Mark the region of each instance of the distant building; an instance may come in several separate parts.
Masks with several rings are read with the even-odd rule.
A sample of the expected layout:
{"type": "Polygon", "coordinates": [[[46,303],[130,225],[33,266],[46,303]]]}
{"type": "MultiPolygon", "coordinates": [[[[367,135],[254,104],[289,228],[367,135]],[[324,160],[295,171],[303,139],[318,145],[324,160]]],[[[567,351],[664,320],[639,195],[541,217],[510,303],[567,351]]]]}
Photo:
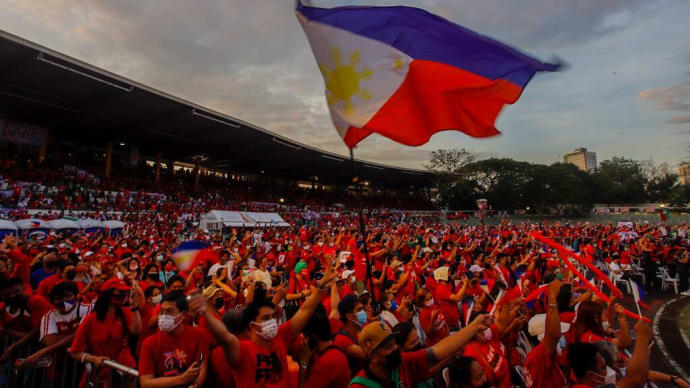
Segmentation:
{"type": "Polygon", "coordinates": [[[571,152],[564,155],[563,159],[565,163],[570,163],[576,165],[580,169],[584,171],[591,172],[595,172],[597,168],[596,152],[588,152],[586,148],[576,148],[571,152]]]}
{"type": "Polygon", "coordinates": [[[681,185],[686,185],[690,184],[690,163],[686,162],[682,162],[679,167],[679,176],[681,185]]]}

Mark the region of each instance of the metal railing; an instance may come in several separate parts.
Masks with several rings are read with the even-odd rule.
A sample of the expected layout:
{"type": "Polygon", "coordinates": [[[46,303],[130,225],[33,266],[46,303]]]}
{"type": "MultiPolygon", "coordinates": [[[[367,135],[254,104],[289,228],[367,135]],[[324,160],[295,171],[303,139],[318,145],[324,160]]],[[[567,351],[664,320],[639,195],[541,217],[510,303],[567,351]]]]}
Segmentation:
{"type": "MultiPolygon", "coordinates": [[[[69,388],[82,386],[90,388],[135,387],[138,379],[138,370],[109,360],[103,362],[99,367],[88,363],[84,364],[73,359],[67,351],[57,351],[40,359],[37,363],[29,367],[21,367],[22,361],[42,347],[37,343],[31,343],[17,349],[10,360],[0,365],[0,387],[45,388],[69,388]]],[[[5,336],[0,336],[0,354],[4,353],[7,348],[15,341],[15,337],[5,336]]]]}

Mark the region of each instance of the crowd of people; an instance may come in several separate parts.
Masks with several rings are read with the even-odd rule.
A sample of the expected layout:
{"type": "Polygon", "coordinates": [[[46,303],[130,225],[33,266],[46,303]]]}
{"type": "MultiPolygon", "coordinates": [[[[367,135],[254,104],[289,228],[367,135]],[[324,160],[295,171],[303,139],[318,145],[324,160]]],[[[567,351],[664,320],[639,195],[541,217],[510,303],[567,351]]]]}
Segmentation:
{"type": "Polygon", "coordinates": [[[308,210],[316,212],[336,212],[351,208],[425,210],[433,209],[432,204],[421,195],[405,195],[377,190],[365,190],[363,197],[344,190],[327,189],[317,184],[312,188],[300,188],[292,182],[266,177],[249,176],[219,177],[209,172],[201,174],[200,183],[204,190],[194,190],[194,171],[162,169],[156,182],[156,169],[143,162],[134,167],[127,166],[112,170],[108,178],[103,175],[102,164],[95,165],[92,161],[82,160],[69,153],[56,152],[41,163],[30,157],[25,158],[11,153],[0,153],[0,208],[17,209],[40,209],[65,212],[86,211],[113,212],[130,212],[155,211],[197,214],[211,210],[275,211],[293,213],[308,210]]]}
{"type": "Polygon", "coordinates": [[[43,240],[9,234],[0,245],[0,332],[6,345],[0,357],[0,381],[16,383],[39,377],[81,386],[97,381],[97,386],[186,387],[575,387],[602,386],[641,387],[648,381],[690,388],[683,379],[649,369],[651,329],[644,321],[630,322],[615,297],[607,304],[562,265],[563,258],[531,236],[536,230],[617,276],[631,278],[644,273],[647,289],[658,288],[656,272],[661,267],[680,277],[680,292],[688,291],[688,229],[686,225],[638,224],[632,228],[601,224],[511,224],[470,226],[419,219],[409,220],[393,214],[331,216],[283,228],[233,229],[224,236],[197,229],[193,223],[180,221],[176,212],[130,212],[127,227],[118,236],[101,233],[50,234],[43,240]],[[174,248],[191,239],[204,244],[191,265],[176,259],[174,248]],[[125,368],[136,369],[138,377],[132,378],[125,368]],[[529,299],[540,288],[544,293],[529,299]]]}

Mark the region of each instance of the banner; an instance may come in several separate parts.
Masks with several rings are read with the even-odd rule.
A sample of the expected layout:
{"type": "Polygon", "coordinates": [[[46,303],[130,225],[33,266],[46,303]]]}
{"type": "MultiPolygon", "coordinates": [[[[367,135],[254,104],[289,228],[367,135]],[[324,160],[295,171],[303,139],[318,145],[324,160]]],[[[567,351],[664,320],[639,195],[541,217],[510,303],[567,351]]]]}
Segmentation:
{"type": "Polygon", "coordinates": [[[0,140],[17,144],[24,144],[34,146],[43,146],[47,140],[48,132],[46,129],[32,125],[20,123],[13,121],[0,118],[0,140]]]}

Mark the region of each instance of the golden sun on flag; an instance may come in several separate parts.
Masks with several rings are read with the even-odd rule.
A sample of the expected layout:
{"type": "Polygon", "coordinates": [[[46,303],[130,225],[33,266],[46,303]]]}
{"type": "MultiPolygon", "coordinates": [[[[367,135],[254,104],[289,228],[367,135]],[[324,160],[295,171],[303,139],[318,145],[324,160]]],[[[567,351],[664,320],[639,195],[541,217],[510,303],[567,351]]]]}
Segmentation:
{"type": "Polygon", "coordinates": [[[341,50],[334,46],[331,51],[331,56],[336,68],[332,70],[325,65],[319,63],[319,68],[324,78],[327,91],[327,102],[329,106],[333,105],[340,102],[344,102],[343,111],[347,116],[354,112],[352,101],[352,97],[356,96],[364,100],[370,99],[372,97],[369,91],[360,87],[360,81],[370,79],[374,72],[366,67],[359,72],[356,68],[360,61],[360,50],[355,50],[350,57],[349,64],[343,64],[341,50]]]}

